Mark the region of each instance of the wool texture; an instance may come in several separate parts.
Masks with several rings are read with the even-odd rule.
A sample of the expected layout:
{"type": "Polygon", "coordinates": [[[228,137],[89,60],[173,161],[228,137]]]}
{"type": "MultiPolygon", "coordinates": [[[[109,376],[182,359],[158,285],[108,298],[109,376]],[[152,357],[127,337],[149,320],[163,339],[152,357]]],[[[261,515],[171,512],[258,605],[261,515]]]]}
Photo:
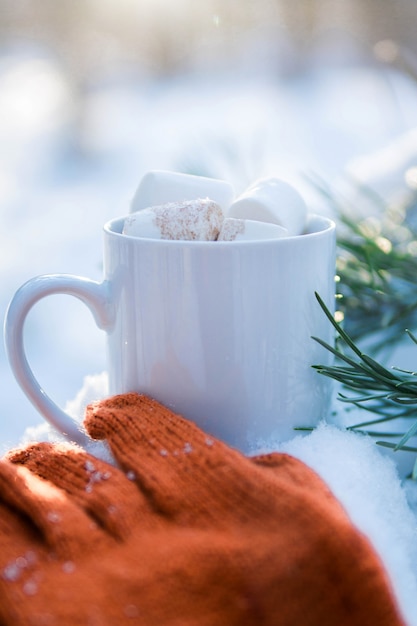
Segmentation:
{"type": "Polygon", "coordinates": [[[85,429],[93,439],[106,439],[118,466],[112,466],[71,444],[40,443],[11,451],[0,462],[0,624],[18,626],[129,626],[362,626],[403,626],[386,574],[369,541],[358,531],[323,481],[309,467],[288,455],[277,453],[249,458],[200,430],[197,426],[144,395],[129,393],[94,403],[86,410],[85,429]]]}

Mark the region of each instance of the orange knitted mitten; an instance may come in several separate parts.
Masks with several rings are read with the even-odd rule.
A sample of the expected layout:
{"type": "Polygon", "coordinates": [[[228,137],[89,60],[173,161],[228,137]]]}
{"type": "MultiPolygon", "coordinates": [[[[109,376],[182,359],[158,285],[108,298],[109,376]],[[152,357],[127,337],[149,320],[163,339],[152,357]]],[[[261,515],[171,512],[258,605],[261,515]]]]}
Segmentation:
{"type": "Polygon", "coordinates": [[[341,506],[318,477],[302,463],[287,455],[276,454],[250,459],[205,434],[192,423],[176,415],[153,400],[137,394],[126,394],[88,407],[85,426],[93,438],[106,439],[121,469],[115,468],[70,445],[38,444],[13,452],[0,463],[0,625],[48,626],[59,625],[112,626],[136,624],[147,626],[402,626],[383,568],[367,540],[353,526],[341,506]]]}

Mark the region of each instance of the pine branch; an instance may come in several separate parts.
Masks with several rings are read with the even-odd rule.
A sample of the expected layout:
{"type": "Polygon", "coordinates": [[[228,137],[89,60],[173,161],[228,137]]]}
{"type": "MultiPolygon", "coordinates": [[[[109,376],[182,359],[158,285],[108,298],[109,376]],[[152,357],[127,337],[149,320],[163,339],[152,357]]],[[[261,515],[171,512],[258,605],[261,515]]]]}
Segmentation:
{"type": "MultiPolygon", "coordinates": [[[[316,336],[312,338],[333,354],[342,365],[337,364],[328,366],[318,365],[313,365],[319,374],[327,376],[337,381],[345,388],[356,392],[353,396],[339,393],[339,400],[368,409],[379,416],[375,419],[353,425],[348,429],[367,433],[375,437],[374,431],[363,428],[404,417],[410,417],[415,421],[405,433],[397,433],[400,438],[399,443],[384,442],[378,441],[377,443],[397,450],[406,448],[405,444],[417,433],[417,374],[396,368],[388,369],[371,357],[361,351],[356,343],[335,319],[320,296],[316,294],[317,299],[326,316],[335,329],[339,340],[334,348],[316,336]],[[343,348],[348,349],[353,355],[346,355],[343,348]]],[[[409,332],[411,339],[417,344],[416,338],[409,332]]]]}
{"type": "Polygon", "coordinates": [[[417,275],[417,193],[410,193],[401,205],[388,204],[371,189],[355,186],[355,195],[372,206],[373,216],[361,216],[348,199],[339,196],[325,181],[311,174],[308,180],[331,206],[337,221],[337,241],[338,317],[344,320],[343,328],[354,342],[366,340],[369,352],[374,356],[396,343],[403,335],[404,329],[417,327],[417,293],[414,279],[417,275]]]}

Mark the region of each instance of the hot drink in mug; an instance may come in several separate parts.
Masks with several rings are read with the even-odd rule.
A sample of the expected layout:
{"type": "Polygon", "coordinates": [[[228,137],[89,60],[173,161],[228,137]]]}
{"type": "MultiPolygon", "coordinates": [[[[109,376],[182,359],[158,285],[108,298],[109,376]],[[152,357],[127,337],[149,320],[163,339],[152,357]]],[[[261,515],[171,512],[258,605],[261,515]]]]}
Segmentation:
{"type": "Polygon", "coordinates": [[[126,225],[131,217],[114,219],[104,226],[104,274],[102,283],[71,275],[47,275],[34,278],[21,287],[12,300],[6,317],[5,338],[11,367],[19,384],[44,417],[69,438],[82,444],[86,437],[75,422],[46,395],[37,381],[26,359],[23,340],[24,322],[31,307],[40,299],[53,294],[67,294],[77,297],[89,307],[97,325],[106,333],[110,395],[136,391],[153,397],[174,411],[195,422],[207,432],[249,454],[268,439],[286,440],[294,435],[294,427],[314,425],[328,412],[331,392],[330,380],[318,375],[311,366],[316,363],[326,364],[331,357],[311,336],[318,336],[332,344],[332,329],[315,298],[317,291],[329,308],[333,309],[335,262],[335,224],[325,217],[309,215],[303,234],[290,236],[275,235],[257,239],[201,240],[160,239],[129,234],[126,225]]]}

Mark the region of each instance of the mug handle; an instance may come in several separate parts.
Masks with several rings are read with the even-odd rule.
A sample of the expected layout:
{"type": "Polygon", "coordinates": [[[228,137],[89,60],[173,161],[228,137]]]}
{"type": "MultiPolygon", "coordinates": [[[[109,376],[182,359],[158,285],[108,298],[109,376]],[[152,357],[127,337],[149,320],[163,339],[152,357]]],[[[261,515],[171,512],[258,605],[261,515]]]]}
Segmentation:
{"type": "Polygon", "coordinates": [[[111,328],[114,318],[114,312],[110,296],[110,283],[106,281],[100,283],[73,275],[56,274],[54,275],[44,275],[33,278],[20,287],[10,302],[6,315],[4,332],[6,352],[13,373],[21,388],[32,403],[38,410],[50,423],[70,440],[82,445],[86,444],[89,439],[79,428],[75,421],[52,401],[42,388],[35,377],[28,363],[25,352],[23,336],[24,332],[24,323],[29,312],[36,302],[47,296],[55,294],[64,294],[71,295],[81,300],[90,309],[99,328],[105,330],[111,328]]]}

